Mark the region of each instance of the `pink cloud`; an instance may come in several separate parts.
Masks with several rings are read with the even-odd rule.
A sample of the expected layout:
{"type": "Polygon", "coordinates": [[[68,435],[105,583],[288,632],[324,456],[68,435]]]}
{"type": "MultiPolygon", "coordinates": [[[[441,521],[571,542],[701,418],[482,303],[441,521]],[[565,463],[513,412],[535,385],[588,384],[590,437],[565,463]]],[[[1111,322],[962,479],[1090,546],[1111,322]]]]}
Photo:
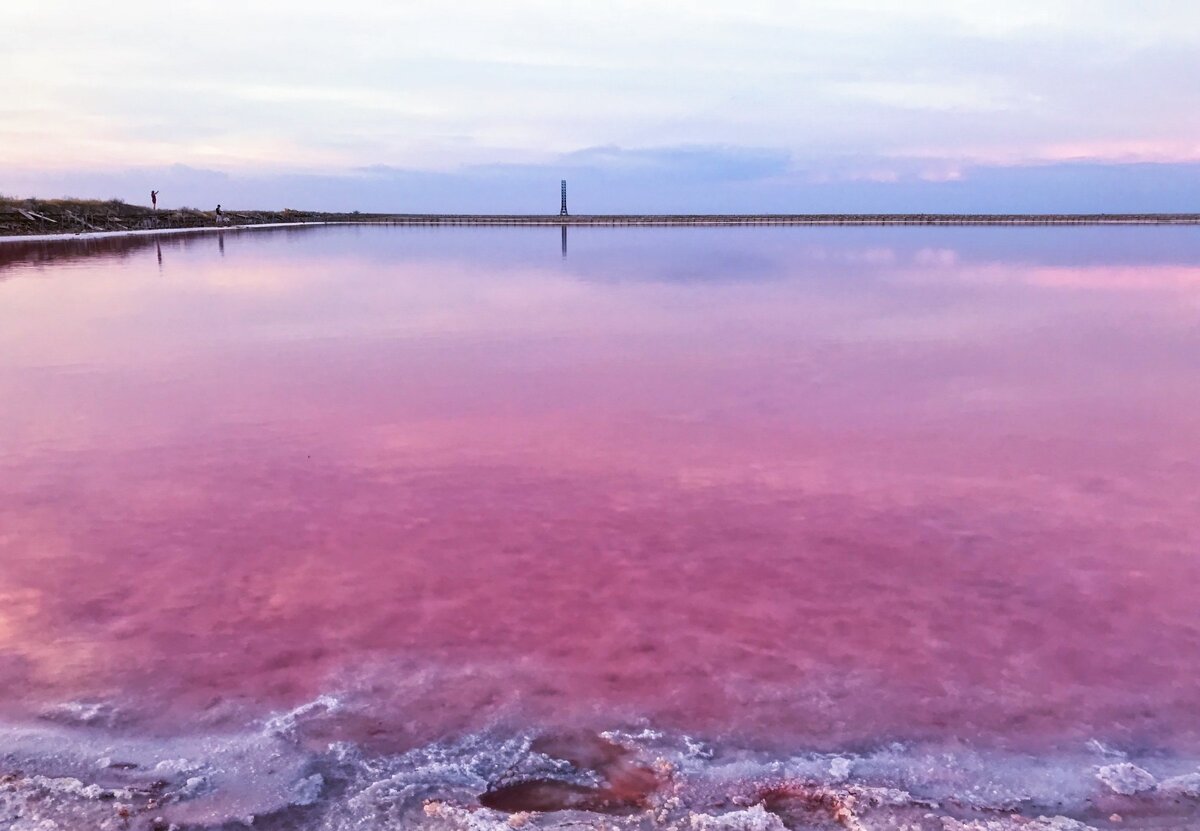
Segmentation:
{"type": "MultiPolygon", "coordinates": [[[[1017,146],[930,147],[918,148],[904,155],[909,157],[952,160],[983,165],[1004,166],[1079,161],[1114,163],[1181,163],[1200,162],[1200,142],[1190,139],[1096,139],[1017,146]]],[[[931,181],[953,181],[962,178],[961,168],[951,164],[943,168],[933,168],[921,174],[921,178],[931,181]]]]}

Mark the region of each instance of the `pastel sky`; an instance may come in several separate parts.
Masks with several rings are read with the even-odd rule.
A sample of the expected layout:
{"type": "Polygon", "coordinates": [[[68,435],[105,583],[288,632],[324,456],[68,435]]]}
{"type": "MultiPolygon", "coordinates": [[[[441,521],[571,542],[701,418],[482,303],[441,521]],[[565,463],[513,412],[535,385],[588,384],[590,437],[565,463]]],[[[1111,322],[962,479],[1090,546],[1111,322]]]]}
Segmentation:
{"type": "Polygon", "coordinates": [[[617,0],[456,0],[244,0],[238,3],[130,0],[104,4],[41,0],[0,4],[0,192],[12,195],[120,197],[143,203],[151,186],[162,190],[164,204],[381,210],[555,211],[558,178],[569,178],[574,211],[698,210],[1200,210],[1200,3],[1184,0],[617,0]]]}

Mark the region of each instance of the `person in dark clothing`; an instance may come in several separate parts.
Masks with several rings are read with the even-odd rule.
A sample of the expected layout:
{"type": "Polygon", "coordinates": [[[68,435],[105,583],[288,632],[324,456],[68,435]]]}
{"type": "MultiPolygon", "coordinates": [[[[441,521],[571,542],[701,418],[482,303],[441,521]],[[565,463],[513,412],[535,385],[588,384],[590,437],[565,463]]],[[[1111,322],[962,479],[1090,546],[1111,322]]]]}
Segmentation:
{"type": "Polygon", "coordinates": [[[158,190],[153,190],[150,192],[152,204],[152,208],[156,213],[157,207],[157,202],[158,190]]]}

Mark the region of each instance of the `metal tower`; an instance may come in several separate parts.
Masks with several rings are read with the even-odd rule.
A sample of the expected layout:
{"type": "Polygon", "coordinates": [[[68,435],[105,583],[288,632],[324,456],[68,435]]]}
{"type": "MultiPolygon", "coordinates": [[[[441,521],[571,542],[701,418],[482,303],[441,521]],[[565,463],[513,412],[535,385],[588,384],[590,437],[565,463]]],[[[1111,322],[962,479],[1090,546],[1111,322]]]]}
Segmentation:
{"type": "Polygon", "coordinates": [[[561,180],[561,201],[560,216],[568,216],[567,201],[566,180],[561,180]]]}

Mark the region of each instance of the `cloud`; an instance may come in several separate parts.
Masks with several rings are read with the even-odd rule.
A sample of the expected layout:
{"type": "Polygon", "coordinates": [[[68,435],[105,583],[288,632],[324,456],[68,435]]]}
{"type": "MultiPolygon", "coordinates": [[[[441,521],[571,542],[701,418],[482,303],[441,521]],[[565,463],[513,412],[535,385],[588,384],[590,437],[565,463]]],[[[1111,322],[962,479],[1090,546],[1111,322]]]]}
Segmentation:
{"type": "MultiPolygon", "coordinates": [[[[467,166],[584,163],[637,163],[628,148],[676,148],[676,166],[703,165],[706,148],[722,148],[729,171],[735,169],[732,148],[746,148],[750,177],[778,160],[755,158],[764,146],[790,158],[837,165],[848,155],[877,171],[888,159],[924,157],[935,163],[1025,163],[1079,158],[1100,161],[1195,161],[1200,111],[1200,5],[1017,0],[1001,4],[944,0],[781,3],[776,0],[578,3],[462,0],[450,16],[435,2],[264,0],[239,7],[236,18],[213,13],[211,2],[135,0],[94,8],[65,0],[0,5],[0,156],[11,165],[42,171],[114,170],[179,163],[252,176],[262,172],[324,174],[381,164],[406,170],[455,171],[467,166]]],[[[670,159],[647,159],[664,171],[670,159]]]]}
{"type": "Polygon", "coordinates": [[[611,146],[583,150],[540,163],[467,165],[443,172],[377,165],[322,173],[236,173],[187,166],[141,167],[105,172],[84,171],[48,172],[0,168],[6,190],[13,195],[116,197],[142,203],[152,187],[161,191],[162,205],[208,208],[219,202],[232,209],[313,209],[374,212],[557,213],[559,178],[568,179],[570,205],[575,213],[712,212],[1195,212],[1200,190],[1200,163],[1068,163],[987,165],[945,164],[923,159],[876,160],[847,156],[831,162],[798,159],[779,149],[686,145],[678,147],[626,148],[611,146]]]}
{"type": "Polygon", "coordinates": [[[788,171],[792,157],[786,150],[728,145],[720,146],[686,145],[670,147],[626,149],[613,145],[585,149],[566,154],[561,159],[562,166],[570,170],[584,170],[609,171],[617,175],[644,171],[656,176],[690,177],[722,181],[749,180],[782,175],[788,171]]]}

